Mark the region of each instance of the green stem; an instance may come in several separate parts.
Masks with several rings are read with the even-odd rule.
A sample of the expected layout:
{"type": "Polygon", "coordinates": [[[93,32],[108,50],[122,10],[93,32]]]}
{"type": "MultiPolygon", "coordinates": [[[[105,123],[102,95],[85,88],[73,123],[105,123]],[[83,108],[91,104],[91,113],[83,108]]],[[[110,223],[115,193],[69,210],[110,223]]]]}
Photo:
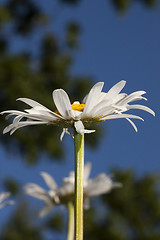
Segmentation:
{"type": "Polygon", "coordinates": [[[78,134],[75,130],[74,138],[75,150],[75,236],[74,240],[83,240],[83,181],[84,163],[84,135],[82,135],[78,134]]]}
{"type": "Polygon", "coordinates": [[[70,201],[68,204],[68,227],[67,240],[74,240],[74,207],[72,202],[70,201]]]}

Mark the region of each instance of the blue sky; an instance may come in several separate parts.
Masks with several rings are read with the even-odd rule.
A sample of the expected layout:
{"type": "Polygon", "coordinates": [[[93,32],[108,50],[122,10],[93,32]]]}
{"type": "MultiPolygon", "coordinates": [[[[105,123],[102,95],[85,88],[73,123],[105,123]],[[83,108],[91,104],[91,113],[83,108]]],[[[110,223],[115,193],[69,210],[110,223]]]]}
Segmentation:
{"type": "MultiPolygon", "coordinates": [[[[67,7],[60,8],[59,13],[55,22],[50,28],[63,40],[63,31],[67,20],[77,20],[82,27],[82,33],[80,39],[80,46],[79,50],[75,52],[75,61],[72,70],[72,74],[88,75],[92,76],[95,82],[102,81],[105,83],[104,90],[107,91],[116,83],[122,79],[124,79],[128,82],[122,92],[130,93],[139,90],[145,90],[148,101],[140,102],[150,107],[157,113],[155,118],[149,114],[138,110],[134,112],[144,118],[144,122],[137,120],[135,122],[138,128],[138,133],[136,133],[130,124],[125,119],[113,120],[104,123],[104,137],[101,139],[99,147],[94,150],[87,148],[85,154],[85,161],[92,161],[92,177],[104,171],[110,174],[112,168],[130,169],[134,169],[137,175],[142,175],[146,173],[154,173],[159,174],[160,170],[159,147],[160,126],[159,121],[159,112],[160,66],[160,33],[159,29],[160,15],[160,7],[153,9],[149,9],[138,3],[134,4],[124,16],[118,15],[108,1],[102,0],[100,4],[98,1],[92,1],[92,4],[88,4],[88,1],[84,1],[76,7],[71,8],[67,7]]],[[[45,186],[39,174],[40,171],[46,171],[50,173],[60,185],[62,178],[68,175],[68,172],[74,168],[74,154],[73,141],[69,136],[65,136],[64,143],[67,148],[67,158],[64,164],[54,163],[43,159],[38,166],[30,168],[26,166],[20,157],[15,160],[15,156],[7,155],[1,147],[0,178],[2,180],[8,176],[13,176],[23,184],[30,182],[35,182],[45,187],[45,186]]],[[[26,47],[29,41],[19,40],[18,45],[16,38],[13,41],[13,50],[18,51],[26,47]]],[[[38,40],[38,36],[34,36],[31,41],[35,44],[38,40]]],[[[48,9],[42,0],[41,3],[51,14],[52,9],[48,9]]],[[[2,214],[6,214],[6,210],[2,210],[2,214]]]]}

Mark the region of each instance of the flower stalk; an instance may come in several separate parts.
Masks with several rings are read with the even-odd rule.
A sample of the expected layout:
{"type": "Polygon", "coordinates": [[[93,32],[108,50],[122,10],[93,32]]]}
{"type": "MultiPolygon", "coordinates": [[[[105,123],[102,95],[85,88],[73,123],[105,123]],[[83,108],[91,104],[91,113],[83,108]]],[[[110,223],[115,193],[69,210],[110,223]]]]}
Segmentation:
{"type": "Polygon", "coordinates": [[[73,239],[78,240],[83,240],[83,184],[84,166],[84,135],[82,135],[78,133],[75,131],[74,137],[75,153],[75,212],[75,238],[73,239]]]}
{"type": "Polygon", "coordinates": [[[68,205],[68,227],[67,240],[74,240],[74,206],[71,200],[70,202],[69,200],[68,205]]]}

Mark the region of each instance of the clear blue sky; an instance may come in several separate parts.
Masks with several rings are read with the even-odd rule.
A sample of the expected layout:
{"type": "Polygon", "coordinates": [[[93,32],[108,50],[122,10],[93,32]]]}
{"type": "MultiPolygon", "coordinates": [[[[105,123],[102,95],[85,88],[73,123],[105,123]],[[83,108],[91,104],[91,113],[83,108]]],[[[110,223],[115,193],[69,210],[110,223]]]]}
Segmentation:
{"type": "MultiPolygon", "coordinates": [[[[125,79],[127,82],[123,92],[130,93],[137,90],[146,90],[147,102],[140,102],[150,107],[157,113],[155,118],[148,113],[136,110],[136,114],[141,116],[145,119],[144,123],[138,120],[135,122],[138,128],[137,134],[126,120],[111,120],[103,124],[105,127],[105,133],[103,138],[100,143],[99,147],[94,150],[86,149],[85,156],[85,161],[92,161],[92,177],[104,171],[111,174],[111,169],[115,168],[128,169],[133,168],[136,174],[141,175],[148,173],[160,173],[159,144],[160,128],[159,119],[160,99],[159,101],[160,78],[160,33],[159,29],[160,17],[160,9],[159,5],[156,9],[148,9],[138,3],[134,4],[124,16],[119,16],[115,11],[108,1],[103,0],[99,2],[94,0],[90,5],[88,1],[84,1],[76,7],[71,8],[67,7],[60,8],[55,23],[51,28],[58,33],[59,38],[63,38],[63,31],[67,20],[77,20],[82,27],[82,33],[80,39],[80,49],[75,52],[75,61],[72,70],[73,74],[88,75],[93,76],[95,82],[101,81],[105,82],[104,90],[106,91],[121,79],[125,79]]],[[[35,182],[40,184],[45,187],[38,172],[43,171],[48,171],[60,185],[62,178],[68,175],[68,172],[74,168],[74,164],[73,141],[69,136],[65,136],[64,142],[68,150],[68,156],[64,164],[52,163],[43,159],[39,165],[30,169],[23,163],[23,159],[14,160],[15,156],[10,156],[1,149],[1,157],[0,168],[1,180],[8,176],[12,176],[21,181],[22,185],[29,182],[35,182]]],[[[13,44],[13,50],[18,51],[27,47],[27,42],[20,39],[18,46],[15,38],[13,44]]],[[[34,36],[31,41],[36,44],[38,37],[34,36]]],[[[47,11],[52,12],[52,9],[48,9],[47,6],[43,6],[47,11]]],[[[45,1],[40,0],[41,4],[44,5],[45,1]]],[[[47,94],[51,94],[52,90],[47,94]]]]}

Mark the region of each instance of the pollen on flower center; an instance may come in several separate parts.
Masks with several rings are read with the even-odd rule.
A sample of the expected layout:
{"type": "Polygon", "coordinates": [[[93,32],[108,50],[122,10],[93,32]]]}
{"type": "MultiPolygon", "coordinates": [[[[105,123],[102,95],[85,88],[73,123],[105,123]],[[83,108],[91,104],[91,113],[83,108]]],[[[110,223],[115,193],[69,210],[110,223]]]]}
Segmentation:
{"type": "Polygon", "coordinates": [[[86,104],[72,104],[71,106],[73,110],[83,112],[85,105],[86,104]]]}
{"type": "MultiPolygon", "coordinates": [[[[86,104],[82,104],[74,103],[76,104],[71,104],[71,107],[73,110],[83,112],[85,105],[86,104]]],[[[57,110],[55,110],[55,113],[59,115],[60,115],[59,111],[57,110]]]]}

